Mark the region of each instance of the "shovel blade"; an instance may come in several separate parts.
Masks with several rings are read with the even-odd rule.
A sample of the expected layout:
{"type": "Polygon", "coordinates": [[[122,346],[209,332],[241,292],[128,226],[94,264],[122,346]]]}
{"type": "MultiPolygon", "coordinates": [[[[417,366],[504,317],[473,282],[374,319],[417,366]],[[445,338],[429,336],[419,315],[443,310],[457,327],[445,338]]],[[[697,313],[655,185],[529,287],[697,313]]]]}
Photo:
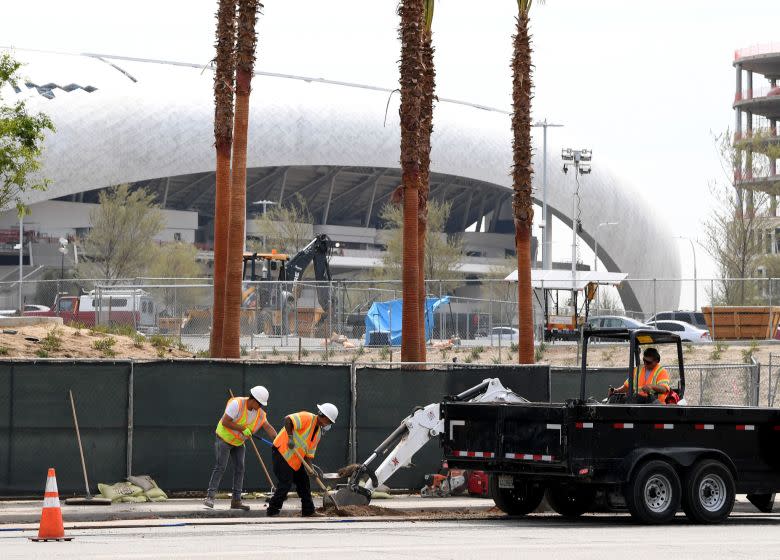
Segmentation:
{"type": "Polygon", "coordinates": [[[339,507],[350,506],[364,506],[369,504],[369,498],[361,494],[354,492],[347,488],[340,488],[335,495],[335,500],[339,507]]]}

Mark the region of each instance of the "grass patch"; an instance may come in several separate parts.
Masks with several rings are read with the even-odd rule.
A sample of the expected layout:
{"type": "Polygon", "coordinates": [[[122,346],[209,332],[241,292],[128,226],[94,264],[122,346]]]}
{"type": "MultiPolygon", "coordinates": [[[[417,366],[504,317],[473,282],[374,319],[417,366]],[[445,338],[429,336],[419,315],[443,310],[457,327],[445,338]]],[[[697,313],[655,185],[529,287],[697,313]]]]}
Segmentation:
{"type": "MultiPolygon", "coordinates": [[[[149,339],[149,343],[155,348],[159,350],[160,348],[165,349],[175,346],[175,342],[172,337],[158,334],[153,334],[149,339]]],[[[246,347],[243,345],[242,349],[246,347]]]]}
{"type": "Polygon", "coordinates": [[[309,356],[309,352],[306,348],[302,348],[300,354],[302,358],[305,358],[309,356]]]}
{"type": "Polygon", "coordinates": [[[463,359],[464,364],[465,363],[468,364],[472,363],[473,360],[470,354],[463,359]]]}
{"type": "Polygon", "coordinates": [[[544,357],[547,347],[546,342],[542,341],[535,347],[534,356],[534,362],[538,362],[544,359],[544,357]]]}
{"type": "Polygon", "coordinates": [[[280,353],[277,347],[275,346],[273,346],[271,352],[272,355],[277,356],[280,354],[280,353]]]}
{"type": "Polygon", "coordinates": [[[484,347],[480,346],[475,346],[477,347],[472,348],[470,352],[470,358],[473,360],[477,360],[484,351],[484,347]]]}
{"type": "Polygon", "coordinates": [[[379,351],[379,355],[380,361],[389,361],[391,357],[391,355],[389,347],[381,347],[379,351]]]}
{"type": "Polygon", "coordinates": [[[710,354],[709,358],[716,361],[720,360],[722,353],[728,349],[728,345],[721,343],[715,343],[714,348],[710,354]]]}
{"type": "Polygon", "coordinates": [[[104,357],[113,357],[117,355],[117,353],[114,349],[114,345],[116,344],[116,339],[111,336],[107,336],[109,337],[99,339],[94,341],[92,347],[96,350],[100,351],[104,357]]]}
{"type": "Polygon", "coordinates": [[[494,357],[491,359],[492,363],[497,365],[501,363],[501,361],[497,358],[499,357],[494,357]]]}
{"type": "Polygon", "coordinates": [[[40,341],[40,345],[45,351],[50,352],[55,352],[60,350],[62,346],[62,340],[60,336],[57,328],[55,327],[47,333],[45,337],[40,341]]]}
{"type": "Polygon", "coordinates": [[[243,356],[247,356],[248,354],[248,349],[246,345],[241,345],[240,348],[240,355],[243,356]]]}
{"type": "Polygon", "coordinates": [[[513,342],[510,345],[510,351],[513,352],[518,352],[519,348],[518,344],[513,342]]]}
{"type": "Polygon", "coordinates": [[[189,351],[189,347],[185,344],[183,342],[179,341],[176,345],[179,350],[183,352],[187,352],[189,351]]]}
{"type": "Polygon", "coordinates": [[[8,348],[4,346],[0,346],[0,356],[5,356],[9,355],[10,351],[9,348],[8,348]]]}
{"type": "Polygon", "coordinates": [[[210,358],[210,354],[208,350],[200,350],[196,352],[196,358],[202,358],[200,359],[210,358]]]}
{"type": "Polygon", "coordinates": [[[49,356],[49,352],[44,349],[40,348],[36,350],[35,355],[40,358],[48,358],[49,356]]]}
{"type": "Polygon", "coordinates": [[[138,333],[136,333],[133,337],[133,346],[136,348],[143,348],[146,341],[146,337],[138,333]]]}
{"type": "Polygon", "coordinates": [[[758,350],[758,344],[754,339],[749,345],[747,349],[741,349],[742,361],[746,364],[750,364],[754,355],[758,350]]]}

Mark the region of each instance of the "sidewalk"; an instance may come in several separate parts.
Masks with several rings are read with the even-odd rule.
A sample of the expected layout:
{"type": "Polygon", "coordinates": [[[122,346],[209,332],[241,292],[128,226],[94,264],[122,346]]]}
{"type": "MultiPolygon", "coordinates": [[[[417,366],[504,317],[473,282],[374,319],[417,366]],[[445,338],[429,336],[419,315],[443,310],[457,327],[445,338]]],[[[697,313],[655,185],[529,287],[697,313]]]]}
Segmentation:
{"type": "MultiPolygon", "coordinates": [[[[266,518],[266,502],[261,499],[249,499],[244,502],[252,508],[249,512],[229,510],[229,499],[216,500],[214,510],[204,509],[201,499],[172,499],[162,502],[134,504],[130,503],[119,503],[108,506],[67,506],[62,499],[63,520],[66,526],[70,523],[166,519],[198,519],[215,520],[220,519],[237,520],[250,518],[256,523],[261,518],[269,521],[290,518],[300,521],[300,499],[290,498],[286,502],[279,518],[266,518]]],[[[401,495],[390,499],[379,499],[372,501],[371,505],[389,509],[400,509],[406,512],[423,514],[444,513],[462,514],[466,511],[483,513],[495,505],[491,499],[463,497],[441,498],[422,498],[418,496],[401,495]]],[[[37,501],[16,501],[0,502],[0,530],[3,525],[37,523],[40,518],[42,500],[37,501]]],[[[319,508],[323,499],[315,497],[315,505],[319,508]]]]}

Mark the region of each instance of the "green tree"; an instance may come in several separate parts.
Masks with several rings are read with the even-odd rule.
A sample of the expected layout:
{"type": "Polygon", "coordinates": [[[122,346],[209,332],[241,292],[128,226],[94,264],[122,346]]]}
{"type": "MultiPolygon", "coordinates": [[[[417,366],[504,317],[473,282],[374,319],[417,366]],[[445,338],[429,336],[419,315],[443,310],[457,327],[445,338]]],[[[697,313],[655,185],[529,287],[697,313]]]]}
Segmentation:
{"type": "MultiPolygon", "coordinates": [[[[148,270],[149,275],[154,278],[196,278],[202,276],[204,272],[203,267],[196,259],[198,250],[193,244],[177,242],[165,244],[155,249],[151,264],[148,270]]],[[[171,314],[178,314],[181,310],[205,303],[207,297],[205,288],[165,288],[162,292],[163,302],[171,314]]]]}
{"type": "Polygon", "coordinates": [[[128,185],[124,184],[101,192],[99,196],[99,204],[90,214],[91,229],[82,242],[83,248],[77,271],[81,278],[100,278],[112,284],[123,278],[130,278],[141,275],[149,268],[154,248],[154,237],[164,229],[164,218],[161,210],[154,203],[154,195],[149,193],[143,188],[131,191],[128,185]]]}
{"type": "MultiPolygon", "coordinates": [[[[48,181],[37,177],[36,173],[40,168],[40,160],[45,132],[55,130],[52,121],[44,113],[30,114],[22,101],[7,105],[0,96],[0,208],[5,208],[11,204],[15,204],[20,214],[24,213],[24,206],[22,196],[26,190],[45,190],[48,181]]],[[[7,86],[16,86],[19,79],[18,73],[22,64],[13,59],[8,52],[0,53],[0,93],[7,86]]]]}
{"type": "Polygon", "coordinates": [[[306,203],[302,196],[297,193],[290,202],[279,206],[274,206],[254,220],[254,226],[261,240],[253,241],[250,245],[254,250],[266,252],[273,250],[293,256],[311,241],[313,237],[313,220],[306,203]]]}
{"type": "MultiPolygon", "coordinates": [[[[431,199],[427,205],[427,226],[428,234],[425,239],[424,250],[425,257],[423,265],[425,278],[436,280],[448,280],[460,278],[459,263],[463,253],[463,242],[460,235],[447,235],[444,230],[451,211],[451,202],[440,203],[431,199]]],[[[373,270],[373,277],[380,280],[397,280],[402,277],[404,236],[403,232],[404,218],[402,206],[389,203],[383,207],[380,213],[387,235],[386,251],[382,254],[383,268],[373,270]]]]}

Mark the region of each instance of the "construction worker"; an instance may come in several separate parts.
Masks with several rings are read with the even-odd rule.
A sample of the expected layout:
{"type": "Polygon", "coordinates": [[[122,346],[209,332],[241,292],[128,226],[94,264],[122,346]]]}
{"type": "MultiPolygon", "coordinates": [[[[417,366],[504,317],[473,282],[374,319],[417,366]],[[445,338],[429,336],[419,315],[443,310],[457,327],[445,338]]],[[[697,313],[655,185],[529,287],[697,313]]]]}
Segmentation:
{"type": "Polygon", "coordinates": [[[229,456],[233,460],[233,477],[232,496],[230,508],[247,511],[251,508],[242,503],[241,497],[245,467],[245,442],[262,426],[271,439],[277,436],[276,430],[267,422],[267,415],[264,407],[268,405],[269,391],[263,386],[255,386],[250,391],[250,397],[236,397],[229,399],[223,415],[217,425],[215,442],[216,462],[210,480],[204,504],[205,508],[213,508],[216,494],[228,461],[229,456]]]}
{"type": "MultiPolygon", "coordinates": [[[[670,377],[668,372],[660,363],[660,354],[656,348],[649,347],[643,351],[643,367],[634,369],[634,389],[638,397],[636,402],[647,404],[666,404],[667,398],[670,394],[670,377]]],[[[609,395],[617,393],[627,393],[629,388],[628,378],[620,388],[609,387],[609,395]]]]}
{"type": "Polygon", "coordinates": [[[267,513],[269,517],[278,515],[294,482],[302,504],[302,516],[307,517],[316,515],[310,489],[309,477],[302,465],[303,459],[311,466],[323,431],[328,431],[339,415],[337,407],[330,403],[317,404],[318,414],[302,411],[285,417],[284,428],[280,430],[273,442],[272,457],[273,470],[277,480],[276,490],[269,502],[267,513]]]}

